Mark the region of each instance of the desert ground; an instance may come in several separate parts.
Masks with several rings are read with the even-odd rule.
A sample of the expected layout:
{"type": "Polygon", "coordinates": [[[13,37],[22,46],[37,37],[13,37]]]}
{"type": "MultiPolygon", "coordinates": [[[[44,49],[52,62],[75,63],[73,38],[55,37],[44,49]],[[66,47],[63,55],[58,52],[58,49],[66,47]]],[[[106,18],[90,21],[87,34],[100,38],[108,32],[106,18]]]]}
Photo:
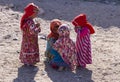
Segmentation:
{"type": "Polygon", "coordinates": [[[118,0],[0,0],[0,53],[0,82],[120,82],[120,1],[118,0]],[[75,42],[76,38],[76,34],[74,31],[73,26],[71,23],[71,21],[75,16],[80,14],[81,13],[85,13],[87,16],[88,20],[93,26],[95,30],[95,34],[91,35],[92,51],[92,55],[93,63],[89,65],[88,64],[86,68],[78,68],[75,73],[74,73],[69,70],[59,72],[51,68],[48,64],[44,62],[45,58],[44,54],[46,47],[46,36],[50,33],[49,26],[51,20],[56,18],[60,19],[63,23],[66,23],[70,25],[71,29],[71,36],[70,36],[75,42]],[[35,66],[39,69],[38,70],[34,70],[35,67],[24,67],[22,63],[20,62],[19,58],[19,54],[21,46],[22,34],[20,28],[20,20],[24,10],[24,8],[30,2],[34,3],[44,10],[44,12],[39,15],[36,19],[36,20],[40,22],[42,31],[39,34],[39,43],[40,55],[40,59],[41,61],[35,66]]]}

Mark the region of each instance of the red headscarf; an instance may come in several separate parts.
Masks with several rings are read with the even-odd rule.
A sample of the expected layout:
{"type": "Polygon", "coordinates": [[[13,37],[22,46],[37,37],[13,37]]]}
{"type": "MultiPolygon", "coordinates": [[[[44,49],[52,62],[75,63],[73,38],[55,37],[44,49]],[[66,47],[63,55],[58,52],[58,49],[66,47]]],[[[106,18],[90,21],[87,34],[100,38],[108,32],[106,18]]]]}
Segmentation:
{"type": "Polygon", "coordinates": [[[58,27],[62,24],[60,20],[58,19],[53,19],[50,24],[50,28],[51,32],[48,36],[48,38],[54,37],[52,38],[58,39],[59,35],[57,32],[55,32],[54,28],[58,27]]]}
{"type": "Polygon", "coordinates": [[[29,3],[24,9],[24,13],[21,19],[20,28],[23,29],[23,25],[26,18],[27,19],[36,12],[34,12],[35,9],[39,10],[38,6],[37,6],[33,3],[29,3]]]}
{"type": "Polygon", "coordinates": [[[90,30],[90,34],[96,33],[95,32],[95,31],[92,26],[88,21],[87,23],[86,16],[85,14],[81,14],[77,16],[72,20],[72,24],[76,27],[77,26],[86,27],[90,30]]]}

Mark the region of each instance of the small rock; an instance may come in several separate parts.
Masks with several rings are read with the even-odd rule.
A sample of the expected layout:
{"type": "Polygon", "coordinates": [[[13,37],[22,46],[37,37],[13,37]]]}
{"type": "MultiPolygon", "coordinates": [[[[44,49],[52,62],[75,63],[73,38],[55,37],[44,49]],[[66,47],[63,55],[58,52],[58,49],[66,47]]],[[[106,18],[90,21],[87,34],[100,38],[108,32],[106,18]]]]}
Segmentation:
{"type": "Polygon", "coordinates": [[[20,53],[20,51],[15,51],[18,53],[20,53]]]}
{"type": "Polygon", "coordinates": [[[18,40],[17,36],[16,38],[13,38],[14,41],[18,40]]]}
{"type": "Polygon", "coordinates": [[[7,35],[2,38],[6,39],[10,39],[11,37],[11,35],[7,35]]]}
{"type": "Polygon", "coordinates": [[[47,39],[45,35],[41,35],[43,36],[38,36],[38,38],[46,40],[47,39]]]}
{"type": "Polygon", "coordinates": [[[46,75],[48,73],[46,71],[42,71],[42,75],[46,75]]]}
{"type": "Polygon", "coordinates": [[[104,74],[101,74],[105,76],[110,74],[106,73],[103,73],[104,74]]]}

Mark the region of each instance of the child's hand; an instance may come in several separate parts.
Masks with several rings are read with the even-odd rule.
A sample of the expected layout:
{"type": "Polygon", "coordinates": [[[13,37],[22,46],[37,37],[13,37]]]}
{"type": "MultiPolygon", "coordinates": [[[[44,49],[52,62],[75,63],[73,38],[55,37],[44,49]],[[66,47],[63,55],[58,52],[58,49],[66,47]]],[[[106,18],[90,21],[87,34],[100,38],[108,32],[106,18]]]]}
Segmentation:
{"type": "Polygon", "coordinates": [[[35,24],[37,28],[36,29],[35,31],[38,33],[41,32],[40,23],[38,21],[37,24],[35,24]]]}
{"type": "Polygon", "coordinates": [[[39,33],[40,31],[41,33],[41,28],[39,27],[38,26],[35,30],[35,32],[39,33]]]}
{"type": "Polygon", "coordinates": [[[38,29],[38,33],[41,32],[41,28],[39,26],[38,29]]]}
{"type": "Polygon", "coordinates": [[[40,23],[38,23],[37,22],[36,27],[40,27],[40,23]]]}

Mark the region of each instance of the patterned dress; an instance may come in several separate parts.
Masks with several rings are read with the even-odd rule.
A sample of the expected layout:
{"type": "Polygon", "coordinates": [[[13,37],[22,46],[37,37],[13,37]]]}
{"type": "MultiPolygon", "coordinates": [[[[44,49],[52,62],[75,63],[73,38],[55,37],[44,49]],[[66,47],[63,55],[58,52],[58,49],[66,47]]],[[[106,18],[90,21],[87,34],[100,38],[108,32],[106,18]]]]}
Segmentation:
{"type": "Polygon", "coordinates": [[[58,49],[58,51],[65,62],[69,65],[71,69],[75,69],[76,67],[76,63],[77,65],[76,61],[76,59],[77,61],[76,56],[75,43],[69,38],[62,38],[58,39],[54,45],[54,47],[57,51],[58,49]]]}
{"type": "Polygon", "coordinates": [[[39,53],[38,38],[38,30],[41,30],[39,28],[35,26],[34,21],[32,19],[28,19],[24,24],[23,26],[24,28],[22,30],[22,43],[21,48],[20,57],[19,57],[22,63],[30,65],[33,65],[40,61],[39,57],[39,53]]]}
{"type": "Polygon", "coordinates": [[[53,46],[53,48],[59,52],[62,58],[69,66],[72,70],[76,69],[77,62],[76,53],[75,44],[69,36],[70,36],[70,32],[68,28],[69,28],[68,25],[64,24],[60,26],[58,30],[60,36],[53,46]]]}
{"type": "Polygon", "coordinates": [[[76,29],[77,36],[76,43],[77,56],[78,64],[79,66],[86,67],[86,64],[91,64],[92,63],[91,50],[90,36],[90,32],[88,28],[85,27],[81,29],[79,28],[76,29]]]}
{"type": "Polygon", "coordinates": [[[48,38],[47,43],[46,52],[46,56],[49,56],[46,58],[49,58],[48,61],[51,65],[62,66],[67,67],[69,66],[65,63],[60,55],[57,50],[55,50],[52,46],[56,41],[56,39],[52,38],[48,38]]]}

